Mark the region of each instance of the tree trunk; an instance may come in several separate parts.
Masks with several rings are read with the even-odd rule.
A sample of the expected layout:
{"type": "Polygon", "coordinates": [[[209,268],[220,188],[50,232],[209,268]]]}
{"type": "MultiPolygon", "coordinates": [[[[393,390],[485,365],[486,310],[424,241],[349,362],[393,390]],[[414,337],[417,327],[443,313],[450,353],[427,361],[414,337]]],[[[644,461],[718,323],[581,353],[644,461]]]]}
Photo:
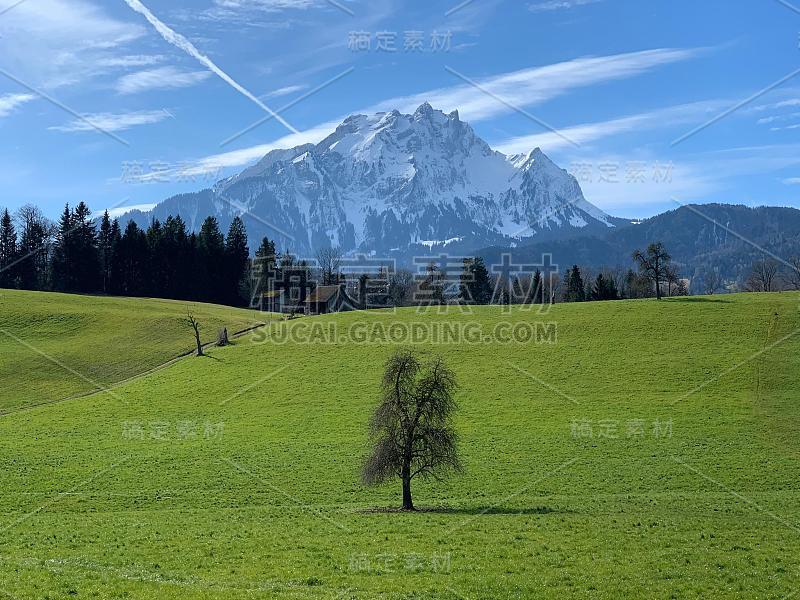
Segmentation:
{"type": "Polygon", "coordinates": [[[403,510],[413,511],[414,509],[411,492],[411,481],[410,470],[404,469],[401,477],[402,481],[403,499],[403,510]]]}
{"type": "Polygon", "coordinates": [[[195,334],[197,351],[196,349],[196,355],[199,356],[203,356],[203,352],[202,345],[199,333],[196,329],[195,334]]]}

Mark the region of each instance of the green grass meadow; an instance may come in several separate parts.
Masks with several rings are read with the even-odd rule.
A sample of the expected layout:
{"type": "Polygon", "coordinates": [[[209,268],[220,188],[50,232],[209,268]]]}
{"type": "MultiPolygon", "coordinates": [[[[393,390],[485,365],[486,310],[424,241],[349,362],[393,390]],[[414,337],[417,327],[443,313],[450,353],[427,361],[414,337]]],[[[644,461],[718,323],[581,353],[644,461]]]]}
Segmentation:
{"type": "MultiPolygon", "coordinates": [[[[557,305],[545,314],[518,308],[506,315],[499,306],[420,314],[412,309],[333,315],[273,324],[203,358],[189,357],[112,390],[0,416],[0,598],[405,598],[495,599],[500,598],[789,598],[800,586],[800,293],[781,293],[557,305]],[[419,351],[442,354],[459,379],[457,426],[466,473],[440,482],[414,482],[415,513],[388,512],[400,504],[400,484],[365,489],[358,478],[383,363],[396,346],[358,338],[303,341],[286,330],[371,331],[394,324],[478,324],[486,334],[505,324],[555,323],[557,338],[538,342],[419,343],[419,351]]],[[[2,292],[0,327],[105,384],[126,379],[191,348],[191,333],[177,322],[185,303],[2,292]],[[101,373],[91,370],[113,357],[101,373]]],[[[5,336],[0,341],[0,408],[14,408],[87,391],[87,383],[5,336]]],[[[264,316],[232,309],[195,306],[213,336],[220,323],[243,328],[264,316]]]]}
{"type": "Polygon", "coordinates": [[[0,388],[0,412],[61,399],[104,388],[147,371],[193,348],[193,339],[184,321],[189,307],[203,324],[202,341],[206,343],[216,340],[218,329],[227,326],[230,332],[240,331],[269,319],[269,315],[224,306],[157,299],[138,299],[0,290],[0,388]]]}

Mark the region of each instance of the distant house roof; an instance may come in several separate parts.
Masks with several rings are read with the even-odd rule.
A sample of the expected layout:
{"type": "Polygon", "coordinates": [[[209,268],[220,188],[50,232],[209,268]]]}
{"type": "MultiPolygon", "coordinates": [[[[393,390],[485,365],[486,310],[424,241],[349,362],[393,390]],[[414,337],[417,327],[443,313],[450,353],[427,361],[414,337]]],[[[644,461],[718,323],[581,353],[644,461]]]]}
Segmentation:
{"type": "Polygon", "coordinates": [[[317,286],[313,292],[306,297],[305,303],[326,303],[341,290],[341,286],[337,285],[331,285],[327,286],[317,286]]]}

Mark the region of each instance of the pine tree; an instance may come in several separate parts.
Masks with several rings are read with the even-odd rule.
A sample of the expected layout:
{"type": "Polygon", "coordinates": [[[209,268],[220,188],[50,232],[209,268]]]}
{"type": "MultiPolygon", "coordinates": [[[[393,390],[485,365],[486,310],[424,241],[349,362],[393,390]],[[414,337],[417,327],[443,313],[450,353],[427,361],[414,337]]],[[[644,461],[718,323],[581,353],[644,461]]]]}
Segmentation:
{"type": "Polygon", "coordinates": [[[72,270],[74,280],[72,290],[80,292],[93,292],[98,290],[100,277],[100,264],[95,225],[89,208],[84,202],[80,202],[73,211],[72,220],[74,230],[71,236],[74,244],[72,259],[74,263],[72,270]]]}
{"type": "Polygon", "coordinates": [[[488,271],[482,258],[477,257],[464,260],[464,269],[461,278],[461,299],[467,302],[482,305],[491,303],[494,292],[494,288],[488,271]]]}
{"type": "Polygon", "coordinates": [[[225,297],[224,271],[225,255],[225,249],[224,238],[220,231],[216,218],[209,216],[204,221],[198,236],[199,282],[200,298],[208,301],[223,302],[225,297]]]}
{"type": "Polygon", "coordinates": [[[118,220],[114,219],[111,224],[108,246],[109,248],[109,255],[107,269],[107,275],[108,279],[107,286],[109,293],[116,294],[120,293],[121,280],[122,276],[119,258],[119,254],[122,237],[121,231],[118,220]]]}
{"type": "Polygon", "coordinates": [[[232,221],[225,241],[225,278],[224,282],[226,286],[225,294],[227,302],[234,305],[242,303],[247,283],[246,279],[249,256],[248,240],[245,226],[241,218],[237,216],[232,221]]]}
{"type": "Polygon", "coordinates": [[[58,223],[51,265],[53,288],[59,291],[73,291],[75,284],[74,267],[72,258],[74,245],[73,238],[73,216],[68,204],[66,204],[58,223]]]}
{"type": "Polygon", "coordinates": [[[602,273],[598,275],[592,288],[591,299],[599,301],[615,300],[619,299],[618,291],[612,277],[604,277],[602,273]]]}
{"type": "Polygon", "coordinates": [[[145,234],[147,239],[149,255],[151,259],[148,271],[148,277],[147,286],[149,294],[156,297],[170,297],[167,292],[169,285],[168,281],[169,277],[169,272],[168,257],[165,251],[164,234],[160,221],[157,219],[153,219],[145,234]]]}
{"type": "Polygon", "coordinates": [[[115,270],[119,283],[118,293],[125,295],[136,296],[144,295],[147,289],[148,275],[147,275],[150,262],[148,242],[145,233],[131,219],[128,223],[115,252],[115,270]]]}
{"type": "Polygon", "coordinates": [[[14,287],[15,283],[16,260],[18,255],[17,250],[17,236],[13,221],[7,209],[4,209],[0,222],[0,288],[9,288],[14,287]]]}
{"type": "Polygon", "coordinates": [[[568,302],[581,302],[585,301],[585,289],[582,277],[578,266],[574,265],[572,269],[568,271],[567,282],[567,286],[565,294],[565,300],[568,302]]]}
{"type": "Polygon", "coordinates": [[[111,253],[111,236],[112,224],[107,210],[105,210],[101,222],[97,240],[98,250],[98,257],[100,269],[99,285],[100,289],[103,293],[109,293],[110,289],[110,274],[112,254],[111,253]]]}
{"type": "Polygon", "coordinates": [[[254,284],[252,291],[252,295],[257,298],[262,297],[263,293],[275,290],[275,282],[277,263],[277,257],[275,243],[264,236],[258,249],[255,254],[255,259],[253,262],[252,275],[254,284]]]}
{"type": "Polygon", "coordinates": [[[162,293],[168,298],[185,299],[194,299],[194,292],[192,284],[192,279],[194,275],[191,270],[195,258],[190,255],[193,250],[190,246],[185,224],[180,217],[168,216],[163,227],[163,235],[161,250],[164,255],[165,287],[162,293]]]}
{"type": "Polygon", "coordinates": [[[531,303],[536,304],[544,304],[544,288],[543,284],[542,273],[537,268],[531,281],[531,288],[530,292],[531,296],[531,303]]]}

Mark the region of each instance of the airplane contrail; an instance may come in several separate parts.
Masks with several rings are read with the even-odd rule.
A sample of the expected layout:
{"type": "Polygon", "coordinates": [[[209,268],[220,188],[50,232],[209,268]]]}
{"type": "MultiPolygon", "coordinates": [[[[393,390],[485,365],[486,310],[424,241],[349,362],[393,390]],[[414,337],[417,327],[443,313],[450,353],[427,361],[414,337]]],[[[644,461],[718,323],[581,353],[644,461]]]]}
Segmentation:
{"type": "Polygon", "coordinates": [[[164,40],[182,50],[197,60],[240,93],[249,99],[295,134],[301,133],[278,114],[261,101],[217,66],[212,60],[203,54],[187,39],[167,26],[161,21],[145,6],[138,0],[124,0],[131,9],[140,14],[154,27],[164,40]]]}

